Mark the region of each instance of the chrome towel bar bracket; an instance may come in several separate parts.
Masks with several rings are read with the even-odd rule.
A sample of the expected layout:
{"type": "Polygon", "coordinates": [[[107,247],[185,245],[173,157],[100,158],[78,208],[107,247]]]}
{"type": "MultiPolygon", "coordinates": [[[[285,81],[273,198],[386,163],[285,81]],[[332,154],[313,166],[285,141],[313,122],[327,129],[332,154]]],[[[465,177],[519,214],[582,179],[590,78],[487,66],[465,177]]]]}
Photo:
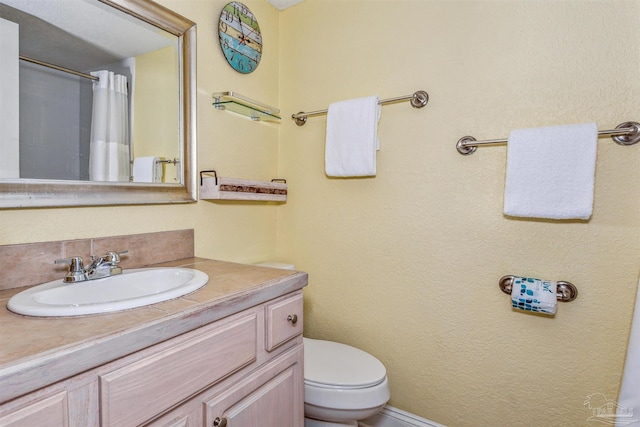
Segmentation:
{"type": "MultiPolygon", "coordinates": [[[[429,100],[429,96],[427,92],[423,90],[420,90],[410,95],[381,100],[378,103],[382,105],[401,102],[405,101],[409,101],[414,108],[421,108],[427,105],[429,100]]],[[[303,126],[306,122],[308,117],[327,114],[328,110],[320,110],[309,112],[299,112],[295,114],[292,114],[291,118],[293,119],[298,126],[303,126]]]]}
{"type": "Polygon", "coordinates": [[[177,158],[172,159],[174,160],[160,159],[156,160],[156,163],[171,164],[175,165],[180,162],[179,161],[177,158]]]}
{"type": "MultiPolygon", "coordinates": [[[[557,289],[556,296],[558,301],[563,302],[570,302],[576,299],[578,295],[578,291],[576,286],[569,282],[563,281],[557,281],[557,289]]],[[[515,276],[511,275],[507,275],[502,277],[499,281],[499,286],[502,291],[507,294],[511,295],[512,287],[515,276]]]]}
{"type": "MultiPolygon", "coordinates": [[[[603,137],[610,136],[618,145],[633,145],[640,141],[640,123],[631,121],[619,124],[615,129],[598,131],[598,137],[603,137]]],[[[474,153],[478,147],[482,145],[505,144],[509,141],[505,138],[479,141],[472,136],[464,136],[457,141],[456,148],[461,155],[470,155],[474,153]]]]}

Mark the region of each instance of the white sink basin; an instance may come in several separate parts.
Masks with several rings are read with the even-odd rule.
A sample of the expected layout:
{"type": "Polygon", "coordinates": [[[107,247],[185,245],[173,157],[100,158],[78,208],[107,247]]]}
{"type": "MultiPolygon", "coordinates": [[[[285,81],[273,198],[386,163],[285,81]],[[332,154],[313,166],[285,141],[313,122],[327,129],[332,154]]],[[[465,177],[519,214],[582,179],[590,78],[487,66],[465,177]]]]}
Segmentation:
{"type": "Polygon", "coordinates": [[[8,309],[18,314],[47,317],[74,316],[91,314],[106,313],[139,307],[173,299],[195,291],[207,283],[208,275],[198,270],[185,268],[171,268],[149,268],[124,270],[122,274],[100,279],[74,283],[64,283],[62,279],[35,286],[17,294],[9,300],[8,309]]]}

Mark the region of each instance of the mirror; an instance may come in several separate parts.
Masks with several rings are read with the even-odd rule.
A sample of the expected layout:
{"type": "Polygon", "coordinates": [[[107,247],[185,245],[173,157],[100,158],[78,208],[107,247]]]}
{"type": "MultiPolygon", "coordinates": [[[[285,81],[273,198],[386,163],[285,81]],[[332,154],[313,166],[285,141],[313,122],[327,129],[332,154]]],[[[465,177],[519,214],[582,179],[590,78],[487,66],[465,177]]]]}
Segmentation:
{"type": "Polygon", "coordinates": [[[149,0],[0,0],[0,149],[0,208],[140,204],[190,202],[196,200],[195,141],[195,23],[149,0]],[[116,88],[110,95],[107,88],[116,88]]]}

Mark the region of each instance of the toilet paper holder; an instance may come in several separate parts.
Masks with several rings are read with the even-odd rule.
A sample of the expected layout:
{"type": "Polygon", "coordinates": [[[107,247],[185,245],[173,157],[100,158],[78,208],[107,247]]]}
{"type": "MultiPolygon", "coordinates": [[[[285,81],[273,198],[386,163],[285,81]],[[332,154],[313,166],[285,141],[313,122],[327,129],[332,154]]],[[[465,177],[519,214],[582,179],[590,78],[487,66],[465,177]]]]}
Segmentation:
{"type": "MultiPolygon", "coordinates": [[[[578,295],[578,291],[576,286],[569,282],[563,281],[557,281],[557,289],[556,296],[558,301],[564,302],[568,302],[572,301],[576,299],[578,295]]],[[[514,275],[507,275],[502,277],[499,281],[499,286],[501,290],[507,294],[511,294],[513,282],[515,277],[514,275]]]]}

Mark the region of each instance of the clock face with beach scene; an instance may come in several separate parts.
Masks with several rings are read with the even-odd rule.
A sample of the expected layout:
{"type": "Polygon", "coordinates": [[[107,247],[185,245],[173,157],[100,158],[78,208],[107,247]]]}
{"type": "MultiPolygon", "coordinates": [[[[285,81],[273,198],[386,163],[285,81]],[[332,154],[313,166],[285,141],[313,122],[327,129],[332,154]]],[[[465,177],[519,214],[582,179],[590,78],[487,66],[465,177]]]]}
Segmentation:
{"type": "Polygon", "coordinates": [[[222,51],[228,63],[237,71],[241,73],[246,74],[253,72],[257,67],[261,59],[262,53],[262,39],[259,25],[255,17],[248,7],[237,1],[232,1],[225,5],[221,13],[219,20],[219,40],[222,51]]]}

